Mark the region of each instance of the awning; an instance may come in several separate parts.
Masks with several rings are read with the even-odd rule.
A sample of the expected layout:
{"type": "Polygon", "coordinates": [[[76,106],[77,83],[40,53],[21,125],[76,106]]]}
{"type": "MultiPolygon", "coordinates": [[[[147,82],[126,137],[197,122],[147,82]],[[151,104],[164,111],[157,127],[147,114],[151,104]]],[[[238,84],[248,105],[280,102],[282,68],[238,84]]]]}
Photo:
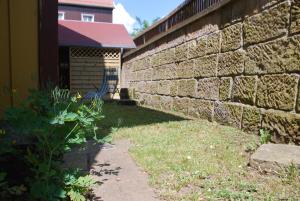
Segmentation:
{"type": "Polygon", "coordinates": [[[88,47],[92,47],[115,48],[134,48],[136,47],[131,37],[128,33],[124,25],[108,23],[92,22],[87,22],[64,20],[59,20],[58,34],[59,36],[59,45],[62,46],[88,47]]]}

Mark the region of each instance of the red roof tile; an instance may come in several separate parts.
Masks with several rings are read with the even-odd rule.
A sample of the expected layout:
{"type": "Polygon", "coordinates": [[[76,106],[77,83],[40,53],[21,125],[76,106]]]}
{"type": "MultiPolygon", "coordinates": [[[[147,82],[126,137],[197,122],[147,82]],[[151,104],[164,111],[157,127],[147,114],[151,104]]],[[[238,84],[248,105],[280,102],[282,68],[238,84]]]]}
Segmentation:
{"type": "Polygon", "coordinates": [[[107,7],[111,8],[115,7],[113,5],[113,0],[58,0],[59,3],[66,4],[79,5],[90,6],[103,7],[107,7]]]}
{"type": "Polygon", "coordinates": [[[125,25],[107,23],[91,22],[72,21],[64,20],[59,20],[59,26],[58,30],[59,34],[59,46],[71,46],[92,47],[96,47],[117,48],[134,48],[136,47],[131,37],[124,26],[125,25]]]}

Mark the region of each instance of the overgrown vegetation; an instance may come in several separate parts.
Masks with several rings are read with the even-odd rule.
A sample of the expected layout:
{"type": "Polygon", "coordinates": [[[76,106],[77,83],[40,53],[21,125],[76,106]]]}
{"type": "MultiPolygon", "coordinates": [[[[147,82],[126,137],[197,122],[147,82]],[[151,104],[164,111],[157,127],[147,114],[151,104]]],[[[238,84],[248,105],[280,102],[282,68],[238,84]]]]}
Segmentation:
{"type": "Polygon", "coordinates": [[[162,200],[170,201],[189,200],[193,201],[206,200],[253,200],[274,201],[281,200],[298,201],[300,193],[300,182],[297,168],[292,165],[284,171],[284,175],[266,175],[248,166],[249,158],[249,153],[256,149],[259,142],[259,137],[244,133],[240,130],[200,120],[188,121],[176,116],[137,107],[120,106],[112,104],[104,105],[103,111],[106,117],[102,123],[105,125],[117,125],[117,119],[122,117],[122,123],[119,128],[114,134],[114,139],[126,138],[131,140],[133,144],[130,152],[139,165],[150,175],[150,184],[154,187],[162,200]]]}
{"type": "Polygon", "coordinates": [[[69,91],[56,88],[51,91],[31,91],[29,98],[17,107],[10,108],[6,111],[5,120],[9,124],[10,134],[1,131],[0,154],[1,163],[9,163],[13,160],[20,161],[23,167],[14,167],[18,171],[25,171],[24,178],[20,179],[13,178],[17,171],[8,173],[11,166],[7,164],[0,167],[0,200],[39,200],[46,201],[63,200],[84,201],[86,194],[95,182],[90,176],[80,174],[80,170],[69,170],[63,169],[63,155],[74,147],[82,145],[88,140],[91,139],[101,143],[103,139],[99,138],[97,132],[98,129],[97,124],[103,118],[102,111],[102,101],[97,99],[84,103],[78,93],[76,96],[71,96],[69,91]]]}
{"type": "Polygon", "coordinates": [[[266,144],[270,142],[271,140],[271,134],[269,132],[262,129],[260,129],[260,143],[262,144],[266,144]]]}

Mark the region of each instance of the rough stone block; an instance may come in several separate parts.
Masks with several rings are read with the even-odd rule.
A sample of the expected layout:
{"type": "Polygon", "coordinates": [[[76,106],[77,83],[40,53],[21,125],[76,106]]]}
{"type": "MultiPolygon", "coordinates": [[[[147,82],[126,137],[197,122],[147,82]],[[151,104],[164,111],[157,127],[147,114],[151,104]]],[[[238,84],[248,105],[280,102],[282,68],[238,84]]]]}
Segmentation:
{"type": "Polygon", "coordinates": [[[172,64],[167,64],[165,67],[165,79],[176,79],[178,77],[177,74],[176,70],[177,66],[175,63],[170,63],[172,64]]]}
{"type": "Polygon", "coordinates": [[[164,50],[161,54],[160,59],[160,64],[166,64],[174,62],[175,58],[175,48],[171,48],[171,49],[164,50]]]}
{"type": "Polygon", "coordinates": [[[299,114],[300,112],[300,83],[299,81],[298,92],[298,96],[296,106],[296,110],[299,114]]]}
{"type": "Polygon", "coordinates": [[[237,128],[241,128],[242,114],[243,110],[242,106],[235,104],[225,103],[215,102],[214,109],[214,120],[221,124],[233,126],[237,128]]]}
{"type": "Polygon", "coordinates": [[[272,141],[279,143],[287,143],[292,142],[298,145],[300,145],[300,115],[296,114],[269,110],[271,111],[268,111],[263,114],[262,123],[262,128],[265,130],[269,131],[272,135],[272,141]]]}
{"type": "Polygon", "coordinates": [[[263,76],[259,79],[257,93],[257,105],[264,108],[270,108],[290,111],[294,109],[298,84],[299,76],[297,75],[265,75],[267,76],[263,76]]]}
{"type": "Polygon", "coordinates": [[[240,48],[242,43],[242,23],[238,23],[238,24],[233,25],[226,28],[221,32],[222,40],[221,50],[222,52],[226,52],[232,50],[236,50],[240,48]]]}
{"type": "Polygon", "coordinates": [[[158,90],[158,94],[165,95],[169,95],[170,93],[171,81],[167,80],[163,80],[165,81],[160,81],[159,83],[158,90]]]}
{"type": "Polygon", "coordinates": [[[219,86],[220,82],[219,78],[207,78],[199,80],[198,85],[198,90],[197,97],[209,100],[218,100],[219,96],[219,86]]]}
{"type": "Polygon", "coordinates": [[[178,89],[179,81],[172,80],[171,82],[170,91],[170,95],[173,96],[177,96],[178,92],[178,89]]]}
{"type": "Polygon", "coordinates": [[[187,60],[189,61],[184,61],[179,63],[177,66],[176,70],[176,74],[178,78],[193,78],[194,76],[194,61],[192,60],[187,60]]]}
{"type": "Polygon", "coordinates": [[[220,52],[220,32],[216,32],[218,33],[214,33],[207,36],[207,43],[206,50],[206,54],[215,54],[220,52]]]}
{"type": "Polygon", "coordinates": [[[243,112],[242,125],[242,129],[247,132],[252,132],[250,133],[258,134],[261,126],[261,116],[260,111],[258,108],[254,107],[244,107],[243,112]]]}
{"type": "Polygon", "coordinates": [[[208,37],[204,36],[196,40],[194,40],[189,43],[189,47],[188,58],[193,58],[203,56],[205,55],[205,51],[204,51],[206,48],[207,38],[208,37]]]}
{"type": "Polygon", "coordinates": [[[294,0],[293,4],[292,2],[291,15],[291,21],[290,32],[293,33],[300,32],[300,0],[294,0]]]}
{"type": "Polygon", "coordinates": [[[246,44],[252,44],[262,42],[267,40],[271,38],[277,37],[286,33],[287,33],[287,29],[289,21],[289,10],[290,6],[288,2],[284,2],[268,10],[263,11],[263,12],[253,16],[246,18],[244,24],[244,40],[246,44]]]}
{"type": "Polygon", "coordinates": [[[152,68],[150,68],[146,70],[145,71],[144,77],[145,81],[150,81],[152,78],[152,73],[153,75],[152,70],[152,68]]]}
{"type": "Polygon", "coordinates": [[[164,66],[157,66],[159,67],[155,67],[152,72],[152,79],[155,80],[160,80],[165,78],[166,76],[166,67],[164,66]]]}
{"type": "Polygon", "coordinates": [[[268,172],[278,171],[282,171],[283,168],[288,168],[292,164],[294,164],[299,170],[300,172],[300,147],[298,146],[291,145],[275,144],[265,144],[258,148],[258,149],[251,157],[250,161],[250,165],[255,168],[259,170],[264,170],[268,172]]]}
{"type": "Polygon", "coordinates": [[[214,105],[213,102],[204,100],[197,99],[193,99],[190,101],[189,114],[191,116],[197,118],[206,119],[210,121],[212,121],[213,109],[214,105]]]}
{"type": "Polygon", "coordinates": [[[190,99],[188,98],[175,98],[173,104],[173,109],[175,112],[179,112],[184,114],[187,115],[188,115],[188,110],[190,102],[190,99]]]}
{"type": "Polygon", "coordinates": [[[150,93],[150,84],[149,83],[151,82],[147,81],[145,84],[145,87],[143,91],[145,92],[143,93],[150,93]]]}
{"type": "Polygon", "coordinates": [[[146,57],[142,59],[142,63],[143,69],[146,69],[151,67],[151,61],[149,57],[146,57]]]}
{"type": "Polygon", "coordinates": [[[216,76],[217,72],[217,55],[212,55],[208,56],[195,59],[194,72],[194,76],[197,77],[212,77],[216,76]]]}
{"type": "Polygon", "coordinates": [[[144,105],[149,106],[151,105],[152,97],[152,95],[148,94],[146,94],[143,96],[144,100],[144,105]]]}
{"type": "Polygon", "coordinates": [[[249,47],[247,50],[245,65],[245,74],[258,74],[275,73],[296,72],[300,72],[300,36],[296,36],[286,39],[281,39],[267,43],[249,47]]]}
{"type": "Polygon", "coordinates": [[[222,76],[237,75],[242,74],[244,70],[244,57],[245,53],[242,51],[238,50],[238,51],[224,53],[219,55],[218,74],[218,76],[222,76]]]}
{"type": "Polygon", "coordinates": [[[231,99],[231,94],[233,83],[233,79],[229,77],[221,78],[220,81],[219,95],[219,99],[222,101],[229,100],[231,99]]]}
{"type": "Polygon", "coordinates": [[[233,100],[233,101],[248,104],[253,105],[255,104],[255,100],[257,81],[257,77],[255,76],[240,76],[242,77],[237,77],[234,79],[233,92],[232,96],[233,100]]]}
{"type": "Polygon", "coordinates": [[[178,83],[178,91],[177,95],[180,96],[184,96],[195,97],[196,95],[196,93],[197,81],[193,79],[189,79],[191,80],[179,80],[178,83]]]}
{"type": "Polygon", "coordinates": [[[145,91],[145,87],[146,83],[142,81],[143,82],[139,82],[137,83],[137,87],[136,91],[141,92],[145,92],[144,89],[145,91]]]}
{"type": "Polygon", "coordinates": [[[144,80],[144,75],[143,71],[138,71],[136,72],[137,74],[136,80],[140,81],[144,80]]]}
{"type": "Polygon", "coordinates": [[[156,94],[158,91],[158,82],[154,81],[155,82],[150,82],[149,85],[150,93],[152,94],[156,94]]]}
{"type": "Polygon", "coordinates": [[[175,50],[175,59],[178,63],[178,61],[183,61],[187,59],[188,47],[189,46],[185,43],[183,44],[182,44],[176,47],[175,50]]]}
{"type": "Polygon", "coordinates": [[[150,106],[158,109],[161,109],[161,96],[157,95],[153,95],[151,99],[150,106]]]}
{"type": "Polygon", "coordinates": [[[162,96],[161,99],[161,108],[164,110],[168,111],[172,110],[173,104],[173,98],[168,96],[162,96]]]}
{"type": "Polygon", "coordinates": [[[155,53],[155,54],[151,56],[151,63],[153,67],[161,65],[160,64],[160,54],[159,53],[155,53]]]}

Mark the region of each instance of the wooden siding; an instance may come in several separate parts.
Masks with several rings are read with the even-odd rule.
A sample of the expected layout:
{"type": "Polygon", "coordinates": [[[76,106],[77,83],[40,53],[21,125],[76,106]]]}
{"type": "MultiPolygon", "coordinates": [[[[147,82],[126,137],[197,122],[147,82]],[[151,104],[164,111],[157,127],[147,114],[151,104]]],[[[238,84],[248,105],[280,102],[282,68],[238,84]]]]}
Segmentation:
{"type": "Polygon", "coordinates": [[[65,13],[65,20],[77,20],[81,21],[81,14],[83,13],[87,14],[91,14],[95,15],[95,19],[94,17],[95,22],[103,22],[112,23],[112,9],[110,8],[94,8],[78,6],[62,5],[59,6],[59,11],[65,13]]]}
{"type": "Polygon", "coordinates": [[[80,92],[82,95],[90,91],[94,91],[100,88],[103,81],[104,75],[104,70],[108,68],[112,68],[119,69],[121,65],[120,60],[120,50],[116,49],[107,49],[85,48],[70,48],[70,88],[73,93],[80,92]]]}

